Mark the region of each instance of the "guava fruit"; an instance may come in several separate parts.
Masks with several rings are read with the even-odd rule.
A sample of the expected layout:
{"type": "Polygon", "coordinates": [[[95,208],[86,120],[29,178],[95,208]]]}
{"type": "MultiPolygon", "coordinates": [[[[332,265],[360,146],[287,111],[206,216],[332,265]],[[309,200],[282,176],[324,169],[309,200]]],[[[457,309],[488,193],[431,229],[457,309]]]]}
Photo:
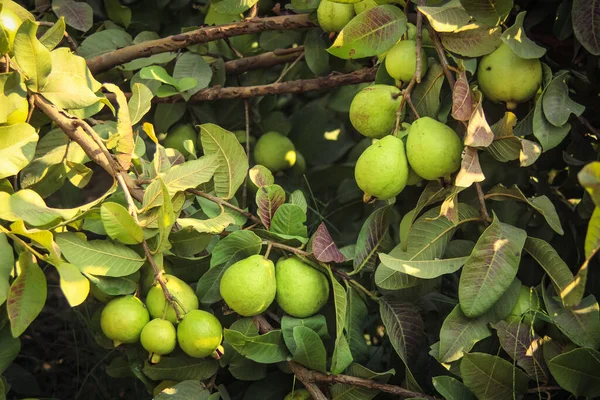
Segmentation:
{"type": "Polygon", "coordinates": [[[199,358],[210,356],[221,343],[222,339],[222,326],[218,319],[213,315],[205,311],[199,310],[192,310],[186,314],[177,327],[177,338],[180,348],[188,355],[192,357],[199,358]]]}
{"type": "Polygon", "coordinates": [[[503,43],[496,50],[482,58],[478,67],[478,80],[479,88],[487,99],[496,102],[505,102],[508,109],[514,109],[517,105],[530,99],[537,93],[542,81],[542,69],[540,59],[525,59],[521,58],[514,53],[509,46],[503,43]]]}
{"type": "MultiPolygon", "coordinates": [[[[426,27],[422,27],[422,46],[432,46],[433,44],[429,35],[429,31],[426,27]]],[[[416,27],[413,23],[408,23],[407,26],[407,39],[416,41],[416,27]]]]}
{"type": "Polygon", "coordinates": [[[401,103],[400,90],[394,86],[378,84],[366,87],[356,94],[351,103],[349,113],[350,120],[353,126],[358,132],[367,137],[380,138],[391,133],[394,127],[396,120],[396,115],[401,103]]]}
{"type": "MultiPolygon", "coordinates": [[[[392,47],[388,52],[385,58],[385,66],[389,75],[395,79],[407,82],[411,80],[415,73],[416,67],[416,42],[413,40],[401,40],[392,47]]],[[[421,77],[424,77],[427,71],[428,63],[425,52],[421,48],[421,58],[422,62],[421,69],[421,77]]]]}
{"type": "Polygon", "coordinates": [[[305,159],[301,153],[297,151],[296,152],[296,162],[292,168],[290,170],[290,174],[293,176],[301,176],[305,173],[306,169],[306,163],[305,159]]]}
{"type": "Polygon", "coordinates": [[[380,200],[386,200],[395,197],[403,190],[407,183],[408,175],[408,166],[403,140],[393,136],[387,136],[370,145],[361,155],[357,161],[355,169],[355,177],[358,187],[368,196],[373,196],[380,200]]]}
{"type": "Polygon", "coordinates": [[[8,55],[12,54],[14,46],[14,40],[18,29],[21,25],[22,21],[15,13],[11,11],[5,6],[0,13],[0,27],[2,27],[6,34],[8,39],[8,55]]]}
{"type": "Polygon", "coordinates": [[[524,285],[523,284],[520,288],[518,299],[515,305],[508,316],[504,320],[510,323],[515,323],[522,322],[530,327],[533,322],[534,324],[534,328],[538,329],[543,322],[538,316],[534,315],[534,311],[541,311],[539,297],[536,291],[524,285]]]}
{"type": "Polygon", "coordinates": [[[285,397],[284,400],[311,400],[312,398],[311,394],[305,389],[297,389],[292,392],[288,393],[285,397]]]}
{"type": "MultiPolygon", "coordinates": [[[[397,137],[402,139],[406,150],[406,143],[411,124],[402,121],[399,131],[398,129],[397,137]]],[[[415,185],[420,182],[423,178],[418,175],[412,168],[408,163],[408,174],[407,185],[415,185]]]]}
{"type": "Polygon", "coordinates": [[[146,324],[142,330],[140,337],[140,342],[144,349],[153,354],[152,361],[155,363],[159,361],[160,357],[155,357],[154,355],[160,356],[171,353],[175,348],[177,343],[176,330],[173,324],[166,320],[159,318],[155,318],[146,324]]]}
{"type": "Polygon", "coordinates": [[[198,138],[198,133],[192,124],[180,124],[169,130],[167,135],[163,141],[163,146],[167,148],[173,148],[179,151],[182,155],[186,156],[190,153],[185,149],[184,144],[185,140],[191,140],[195,146],[197,146],[198,138]]]}
{"type": "Polygon", "coordinates": [[[140,299],[131,295],[126,295],[112,300],[105,306],[101,313],[100,322],[101,328],[106,337],[114,341],[115,347],[123,343],[135,343],[139,341],[141,332],[143,328],[150,320],[148,311],[140,299]]]}
{"type": "Polygon", "coordinates": [[[276,284],[275,271],[273,262],[260,255],[254,255],[239,261],[230,266],[223,275],[220,284],[220,293],[227,305],[234,311],[243,316],[252,316],[257,315],[265,311],[274,300],[276,293],[276,284]]]}
{"type": "Polygon", "coordinates": [[[453,173],[459,169],[461,162],[461,156],[463,149],[463,143],[455,131],[444,124],[429,117],[423,117],[414,121],[408,134],[406,152],[409,164],[416,173],[423,178],[428,180],[432,180],[447,176],[453,173]]]}
{"type": "MultiPolygon", "coordinates": [[[[181,315],[192,310],[198,309],[199,303],[194,290],[185,282],[173,275],[165,274],[164,279],[166,282],[166,286],[170,294],[175,298],[181,315]]],[[[173,324],[178,324],[177,316],[173,307],[168,304],[163,293],[161,286],[157,283],[150,289],[146,298],[146,305],[150,313],[153,318],[164,318],[173,324]]]]}
{"type": "Polygon", "coordinates": [[[321,0],[317,10],[317,17],[320,27],[327,32],[339,32],[352,20],[355,15],[354,4],[347,4],[339,3],[328,0],[321,0]]]}
{"type": "Polygon", "coordinates": [[[301,318],[308,317],[316,313],[324,306],[328,299],[329,295],[329,282],[325,275],[296,257],[293,257],[285,259],[281,259],[277,262],[275,270],[276,280],[276,300],[280,307],[288,314],[294,317],[301,318]]]}
{"type": "Polygon", "coordinates": [[[254,150],[254,160],[256,163],[264,166],[273,172],[275,172],[291,168],[296,163],[297,155],[294,145],[290,139],[280,133],[274,132],[268,132],[261,136],[256,143],[254,150]]]}

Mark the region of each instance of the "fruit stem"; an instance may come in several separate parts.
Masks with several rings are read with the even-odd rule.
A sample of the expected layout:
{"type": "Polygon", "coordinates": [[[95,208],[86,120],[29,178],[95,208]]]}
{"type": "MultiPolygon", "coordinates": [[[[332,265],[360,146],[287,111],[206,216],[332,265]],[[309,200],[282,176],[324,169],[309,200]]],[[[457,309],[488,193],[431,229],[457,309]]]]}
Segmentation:
{"type": "Polygon", "coordinates": [[[161,355],[154,353],[152,353],[150,359],[150,363],[153,364],[157,364],[161,359],[161,355]]]}
{"type": "Polygon", "coordinates": [[[268,241],[267,248],[265,253],[264,258],[268,258],[270,253],[273,246],[273,242],[268,241]]]}

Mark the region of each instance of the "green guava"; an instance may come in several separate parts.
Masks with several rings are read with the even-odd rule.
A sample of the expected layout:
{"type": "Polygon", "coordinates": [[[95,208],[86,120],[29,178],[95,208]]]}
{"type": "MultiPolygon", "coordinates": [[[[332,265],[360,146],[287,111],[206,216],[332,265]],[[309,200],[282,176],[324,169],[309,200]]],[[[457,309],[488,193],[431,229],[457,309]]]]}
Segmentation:
{"type": "Polygon", "coordinates": [[[256,143],[254,150],[254,162],[264,166],[273,172],[289,169],[296,163],[297,155],[294,145],[290,139],[280,133],[274,132],[268,132],[261,136],[256,143]]]}
{"type": "Polygon", "coordinates": [[[534,311],[541,311],[539,296],[535,290],[522,284],[519,293],[518,300],[510,313],[504,320],[510,323],[515,323],[522,322],[530,327],[533,322],[534,324],[534,329],[538,329],[543,322],[539,317],[535,315],[534,311]]]}
{"type": "Polygon", "coordinates": [[[521,58],[514,53],[509,46],[505,44],[501,44],[495,51],[487,55],[482,58],[478,67],[478,81],[479,87],[486,98],[495,102],[505,102],[508,109],[514,109],[517,105],[530,99],[537,93],[542,81],[542,69],[540,59],[525,59],[521,58]]]}
{"type": "Polygon", "coordinates": [[[311,394],[305,389],[300,389],[296,390],[293,390],[295,391],[289,393],[285,396],[284,400],[311,400],[312,398],[311,394]]]}
{"type": "Polygon", "coordinates": [[[355,15],[354,4],[347,4],[339,3],[328,0],[321,0],[317,10],[317,17],[320,27],[327,32],[339,32],[352,20],[355,15]]]}
{"type": "Polygon", "coordinates": [[[0,13],[0,25],[3,29],[6,34],[8,41],[8,54],[11,55],[13,51],[14,47],[14,43],[15,37],[19,27],[22,23],[22,21],[15,13],[11,11],[5,6],[0,13]]]}
{"type": "Polygon", "coordinates": [[[394,86],[378,84],[366,87],[356,94],[351,103],[349,113],[350,120],[353,126],[358,132],[367,137],[376,138],[381,138],[391,133],[394,127],[396,120],[396,115],[401,103],[400,90],[394,86]]]}
{"type": "Polygon", "coordinates": [[[286,313],[294,317],[301,318],[308,317],[316,313],[324,306],[328,299],[329,295],[329,282],[325,275],[296,257],[293,257],[285,259],[281,259],[277,262],[275,271],[276,277],[276,298],[279,305],[286,313]]]}
{"type": "Polygon", "coordinates": [[[101,314],[100,321],[101,328],[105,336],[112,340],[116,347],[122,343],[135,343],[139,341],[140,335],[143,328],[150,320],[148,311],[140,299],[131,295],[126,295],[112,300],[105,306],[101,314]]]}
{"type": "Polygon", "coordinates": [[[409,164],[416,173],[423,178],[428,180],[432,180],[448,176],[458,170],[461,164],[461,156],[463,149],[462,141],[454,130],[444,124],[429,117],[423,117],[414,121],[408,134],[406,152],[409,164]]]}
{"type": "MultiPolygon", "coordinates": [[[[399,130],[398,131],[397,137],[402,139],[406,150],[406,144],[411,124],[404,122],[402,122],[399,130]]],[[[418,175],[412,168],[408,163],[408,174],[407,185],[415,185],[420,182],[423,178],[418,175]]]]}
{"type": "MultiPolygon", "coordinates": [[[[426,27],[422,27],[422,46],[433,46],[433,43],[430,38],[428,29],[426,27]]],[[[408,23],[407,26],[407,32],[408,32],[407,36],[408,40],[414,40],[416,43],[416,27],[413,23],[408,23]]]]}
{"type": "Polygon", "coordinates": [[[370,145],[361,155],[356,163],[355,172],[355,177],[358,187],[368,196],[373,196],[380,200],[386,200],[395,197],[403,190],[407,183],[408,175],[408,166],[403,140],[393,136],[387,136],[370,145]]]}
{"type": "Polygon", "coordinates": [[[222,340],[222,326],[218,319],[213,315],[205,311],[199,310],[193,310],[188,312],[179,324],[177,328],[177,338],[180,348],[188,355],[195,358],[201,358],[209,356],[218,348],[222,340]]]}
{"type": "MultiPolygon", "coordinates": [[[[166,282],[166,286],[169,292],[176,300],[181,315],[192,310],[198,309],[199,303],[194,290],[186,283],[174,275],[165,274],[164,279],[166,282]]],[[[169,305],[166,300],[162,289],[159,284],[155,284],[150,290],[146,298],[146,304],[150,313],[153,318],[164,318],[173,324],[178,324],[177,316],[173,307],[169,305]]]]}
{"type": "Polygon", "coordinates": [[[293,167],[289,171],[292,176],[301,176],[305,173],[306,169],[306,163],[305,159],[301,153],[297,151],[296,152],[296,162],[293,167]]]}
{"type": "Polygon", "coordinates": [[[273,262],[260,255],[254,255],[237,262],[230,266],[224,273],[220,283],[220,293],[227,305],[234,311],[243,316],[252,316],[257,315],[265,311],[274,300],[276,293],[276,286],[275,271],[273,262]]]}
{"type": "MultiPolygon", "coordinates": [[[[416,68],[416,42],[413,40],[401,40],[392,47],[388,52],[385,58],[385,66],[389,75],[395,79],[407,82],[413,78],[416,68]]],[[[424,77],[428,68],[428,62],[425,52],[421,48],[421,58],[422,62],[421,69],[421,77],[424,77]]]]}
{"type": "Polygon", "coordinates": [[[170,130],[165,138],[162,143],[164,147],[168,148],[172,148],[178,150],[182,155],[186,156],[190,154],[185,148],[183,143],[187,140],[191,140],[195,146],[197,146],[198,138],[198,133],[192,124],[179,124],[170,130]]]}
{"type": "Polygon", "coordinates": [[[172,323],[166,320],[159,318],[155,318],[146,324],[141,332],[140,341],[144,349],[153,354],[152,361],[157,362],[159,361],[159,357],[154,357],[154,354],[159,356],[171,353],[175,349],[177,341],[176,329],[172,323]]]}

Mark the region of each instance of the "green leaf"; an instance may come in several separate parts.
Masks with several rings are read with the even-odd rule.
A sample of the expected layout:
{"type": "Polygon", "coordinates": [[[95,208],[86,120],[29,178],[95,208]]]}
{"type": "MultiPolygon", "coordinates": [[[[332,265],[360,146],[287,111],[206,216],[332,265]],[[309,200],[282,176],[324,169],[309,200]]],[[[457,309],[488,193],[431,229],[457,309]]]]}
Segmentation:
{"type": "Polygon", "coordinates": [[[129,275],[137,271],[143,265],[144,261],[137,253],[128,247],[107,241],[99,240],[86,241],[80,235],[73,233],[61,233],[56,235],[56,241],[65,258],[72,264],[76,266],[83,272],[94,275],[113,277],[121,277],[129,275]]]}
{"type": "Polygon", "coordinates": [[[461,359],[465,353],[469,352],[477,342],[478,342],[492,335],[488,325],[488,321],[486,317],[472,318],[466,317],[462,311],[460,305],[456,305],[452,311],[446,318],[443,323],[440,331],[439,352],[439,356],[438,361],[448,363],[461,359]]]}
{"type": "Polygon", "coordinates": [[[330,70],[329,63],[329,54],[327,51],[327,44],[321,36],[322,32],[318,29],[312,29],[307,32],[304,45],[305,47],[305,60],[310,70],[317,76],[326,74],[330,70]]]}
{"type": "Polygon", "coordinates": [[[586,190],[590,195],[596,206],[600,206],[600,162],[596,161],[595,162],[591,162],[584,166],[582,170],[577,175],[579,182],[586,190]]]}
{"type": "Polygon", "coordinates": [[[211,81],[213,73],[211,67],[206,62],[202,56],[191,52],[186,52],[178,58],[174,68],[173,77],[181,82],[181,79],[187,78],[191,78],[195,79],[195,85],[190,89],[182,93],[182,96],[186,101],[200,90],[208,87],[211,81]]]}
{"type": "Polygon", "coordinates": [[[136,124],[150,111],[151,107],[151,101],[154,96],[151,90],[145,85],[141,83],[135,83],[132,87],[132,93],[131,97],[128,102],[129,113],[131,117],[131,121],[132,125],[136,124]]]}
{"type": "Polygon", "coordinates": [[[371,213],[363,225],[359,233],[356,245],[353,262],[353,273],[359,273],[365,266],[369,270],[373,269],[377,261],[377,254],[385,245],[387,241],[390,241],[389,232],[389,218],[390,210],[392,206],[388,205],[380,208],[371,213]]]}
{"type": "Polygon", "coordinates": [[[257,3],[258,3],[258,0],[214,0],[213,4],[215,11],[220,14],[239,14],[245,12],[257,3]]]}
{"type": "Polygon", "coordinates": [[[392,5],[384,5],[372,8],[354,17],[342,30],[331,47],[327,50],[330,54],[343,59],[356,59],[374,56],[382,53],[386,51],[397,42],[406,31],[407,27],[407,22],[406,17],[400,9],[392,5]]]}
{"type": "Polygon", "coordinates": [[[294,190],[290,195],[289,201],[290,203],[299,206],[306,214],[308,207],[308,205],[305,197],[301,190],[294,190]]]}
{"type": "Polygon", "coordinates": [[[244,181],[249,168],[247,157],[243,148],[233,133],[213,124],[204,124],[200,126],[202,144],[205,154],[216,154],[219,165],[214,175],[215,191],[218,196],[227,200],[233,197],[238,189],[244,181]]]}
{"type": "Polygon", "coordinates": [[[352,356],[349,345],[344,335],[344,329],[346,321],[347,309],[347,295],[344,288],[335,278],[330,268],[329,267],[328,272],[332,286],[335,310],[336,326],[336,336],[334,352],[330,369],[331,373],[338,374],[343,372],[352,362],[352,356]]]}
{"type": "Polygon", "coordinates": [[[288,358],[288,351],[283,340],[281,330],[273,330],[265,334],[256,336],[249,336],[237,331],[228,329],[224,329],[224,338],[236,351],[248,358],[259,363],[269,364],[284,361],[288,358]]]}
{"type": "Polygon", "coordinates": [[[79,55],[87,59],[93,58],[117,49],[131,45],[133,42],[132,38],[130,34],[120,29],[108,29],[103,31],[97,32],[87,37],[80,45],[77,51],[79,55]]]}
{"type": "Polygon", "coordinates": [[[379,256],[382,263],[387,267],[396,271],[422,279],[431,279],[436,278],[445,274],[450,274],[455,272],[461,268],[469,257],[462,257],[447,259],[423,260],[415,261],[411,261],[395,258],[385,254],[380,254],[379,256]]]}
{"type": "Polygon", "coordinates": [[[597,398],[600,394],[600,352],[590,349],[578,348],[555,357],[550,360],[548,365],[553,376],[561,387],[570,392],[577,397],[597,398]]]}
{"type": "Polygon", "coordinates": [[[101,207],[101,217],[105,231],[111,239],[120,241],[125,244],[131,245],[141,243],[144,239],[144,234],[141,227],[136,222],[126,209],[120,204],[112,202],[104,202],[101,207]]]}
{"type": "MultiPolygon", "coordinates": [[[[186,380],[178,383],[172,387],[164,390],[154,397],[154,400],[211,400],[210,391],[200,382],[196,380],[186,380]]],[[[217,400],[221,398],[218,396],[217,400]]]]}
{"type": "Polygon", "coordinates": [[[132,18],[132,12],[130,8],[122,5],[119,0],[104,0],[104,3],[106,11],[110,20],[127,28],[131,22],[132,18]]]}
{"type": "Polygon", "coordinates": [[[526,374],[512,365],[507,361],[499,357],[482,353],[466,353],[460,366],[460,372],[464,383],[469,390],[480,400],[494,399],[509,399],[524,393],[527,391],[528,383],[529,379],[526,374]]]}
{"type": "Polygon", "coordinates": [[[445,80],[445,76],[442,72],[442,67],[433,59],[429,59],[429,67],[426,75],[422,81],[415,87],[411,97],[415,107],[420,117],[427,116],[433,118],[437,118],[438,113],[440,106],[440,96],[442,87],[445,80]]]}
{"type": "Polygon", "coordinates": [[[15,58],[20,68],[24,73],[26,77],[26,85],[31,91],[38,92],[43,88],[52,69],[52,62],[50,52],[36,37],[38,26],[34,21],[27,19],[20,26],[16,34],[14,42],[14,48],[15,58]]]}
{"type": "Polygon", "coordinates": [[[502,43],[501,36],[501,27],[489,28],[475,24],[468,24],[452,33],[442,33],[440,36],[443,46],[450,51],[466,57],[479,57],[491,53],[502,43]]]}
{"type": "Polygon", "coordinates": [[[473,399],[473,395],[466,387],[463,383],[454,378],[450,376],[437,376],[432,378],[432,382],[436,390],[442,395],[444,399],[449,400],[469,400],[473,399]]]}
{"type": "Polygon", "coordinates": [[[80,305],[87,299],[90,289],[90,281],[82,274],[78,268],[73,265],[64,262],[56,266],[60,276],[60,286],[62,291],[70,306],[73,307],[80,305]]]}
{"type": "Polygon", "coordinates": [[[17,263],[17,267],[19,274],[17,278],[12,284],[9,291],[7,301],[7,313],[11,323],[11,330],[13,337],[18,337],[24,332],[40,313],[43,308],[46,301],[47,291],[46,279],[44,274],[33,255],[27,251],[23,251],[19,256],[17,263]]]}
{"type": "Polygon", "coordinates": [[[52,0],[52,11],[59,17],[64,17],[65,23],[79,31],[86,32],[93,26],[93,10],[91,6],[84,2],[79,2],[71,0],[52,0]]]}
{"type": "Polygon", "coordinates": [[[587,50],[594,55],[600,55],[600,5],[597,1],[581,0],[574,0],[572,8],[572,18],[573,28],[576,38],[584,47],[587,50]]]}
{"type": "Polygon", "coordinates": [[[295,344],[295,350],[292,352],[293,356],[293,360],[306,367],[312,370],[323,372],[326,372],[326,363],[327,353],[322,341],[318,334],[310,328],[305,326],[297,326],[293,328],[293,336],[295,344]]]}
{"type": "Polygon", "coordinates": [[[306,215],[300,207],[296,205],[287,203],[280,206],[275,213],[271,222],[270,231],[287,238],[294,238],[303,241],[307,241],[307,228],[304,223],[306,222],[306,215]]]}
{"type": "Polygon", "coordinates": [[[169,241],[169,237],[172,229],[176,221],[176,215],[174,211],[172,202],[167,188],[159,177],[162,188],[162,194],[163,200],[158,212],[158,226],[159,234],[155,249],[156,254],[171,249],[171,244],[169,241]]]}
{"type": "Polygon", "coordinates": [[[65,21],[65,17],[60,17],[44,34],[40,39],[40,41],[48,50],[52,51],[55,47],[59,45],[62,40],[63,40],[66,28],[65,21]]]}
{"type": "Polygon", "coordinates": [[[0,192],[0,219],[8,221],[16,221],[23,220],[28,224],[34,226],[40,226],[49,224],[58,219],[69,219],[73,217],[77,214],[77,210],[65,210],[55,209],[47,207],[43,199],[33,190],[25,189],[17,192],[11,195],[5,192],[0,192]]]}
{"type": "Polygon", "coordinates": [[[195,380],[204,380],[209,378],[217,372],[218,366],[217,361],[211,358],[193,358],[183,355],[175,356],[163,356],[158,364],[151,364],[146,362],[143,368],[144,374],[149,378],[156,381],[163,380],[174,380],[181,381],[190,379],[195,380]]]}
{"type": "Polygon", "coordinates": [[[347,308],[345,328],[346,330],[346,336],[353,358],[357,362],[366,362],[369,358],[370,352],[364,336],[364,330],[368,313],[367,307],[357,289],[348,285],[347,298],[347,308]]]}
{"type": "Polygon", "coordinates": [[[519,57],[525,59],[538,59],[544,56],[546,49],[538,45],[530,39],[527,36],[523,27],[524,18],[527,12],[523,11],[518,14],[513,25],[504,32],[501,37],[503,42],[510,47],[513,52],[519,57]]]}
{"type": "Polygon", "coordinates": [[[453,32],[465,25],[469,22],[470,17],[461,4],[461,0],[452,0],[443,5],[433,6],[422,6],[418,7],[419,11],[426,17],[433,28],[438,32],[453,32]]]}
{"type": "Polygon", "coordinates": [[[575,306],[567,307],[562,306],[558,301],[554,300],[552,293],[552,288],[546,288],[542,287],[543,298],[548,314],[559,329],[574,343],[582,347],[597,349],[600,347],[600,311],[598,303],[593,295],[583,298],[581,302],[575,306]]]}
{"type": "Polygon", "coordinates": [[[0,374],[4,372],[12,363],[19,353],[21,349],[21,343],[19,339],[12,336],[11,331],[8,325],[7,325],[0,329],[0,374]]]}
{"type": "Polygon", "coordinates": [[[495,27],[505,20],[513,7],[513,0],[459,0],[465,9],[476,21],[491,27],[495,27]]]}
{"type": "MultiPolygon", "coordinates": [[[[336,384],[331,387],[332,400],[369,400],[374,398],[379,392],[379,390],[355,386],[347,384],[336,384]]],[[[391,369],[385,372],[375,372],[357,363],[353,363],[346,369],[345,374],[348,375],[374,381],[380,383],[387,383],[390,377],[395,374],[395,370],[391,369]]]]}
{"type": "Polygon", "coordinates": [[[584,106],[573,101],[569,96],[569,89],[566,83],[568,77],[568,73],[562,73],[555,77],[547,87],[544,92],[542,103],[544,115],[551,124],[557,127],[562,127],[568,122],[570,115],[581,116],[585,110],[584,106]]]}
{"type": "Polygon", "coordinates": [[[540,143],[544,152],[549,150],[559,145],[566,137],[569,133],[571,129],[570,123],[567,123],[560,127],[555,126],[550,123],[546,117],[543,110],[543,102],[547,88],[543,93],[541,98],[536,103],[533,115],[533,133],[540,143]]]}
{"type": "Polygon", "coordinates": [[[323,315],[318,314],[307,318],[296,318],[284,315],[281,320],[281,328],[283,337],[286,345],[293,355],[296,350],[296,345],[294,337],[294,329],[299,326],[306,327],[317,333],[320,338],[325,339],[329,338],[326,320],[323,315]]]}
{"type": "Polygon", "coordinates": [[[479,238],[471,255],[464,266],[461,274],[459,286],[459,297],[462,310],[467,317],[476,317],[486,312],[502,295],[510,285],[517,273],[522,251],[527,235],[525,231],[507,224],[501,223],[495,215],[492,223],[479,238]]]}
{"type": "Polygon", "coordinates": [[[234,217],[222,208],[220,215],[214,218],[207,219],[185,218],[178,218],[176,222],[179,225],[184,228],[191,228],[200,233],[218,234],[224,231],[229,226],[235,222],[234,217]]]}
{"type": "Polygon", "coordinates": [[[29,162],[33,159],[39,137],[35,129],[30,125],[26,123],[20,123],[11,125],[0,126],[0,179],[11,176],[16,174],[29,164],[29,162]]]}
{"type": "Polygon", "coordinates": [[[258,209],[257,213],[265,228],[269,229],[271,225],[271,221],[278,208],[285,203],[286,195],[282,187],[276,184],[262,185],[257,190],[255,198],[258,209]]]}
{"type": "Polygon", "coordinates": [[[413,304],[400,301],[390,297],[384,297],[379,300],[381,318],[386,328],[386,332],[396,352],[407,366],[414,361],[417,357],[420,345],[424,336],[424,324],[420,315],[413,304]]]}

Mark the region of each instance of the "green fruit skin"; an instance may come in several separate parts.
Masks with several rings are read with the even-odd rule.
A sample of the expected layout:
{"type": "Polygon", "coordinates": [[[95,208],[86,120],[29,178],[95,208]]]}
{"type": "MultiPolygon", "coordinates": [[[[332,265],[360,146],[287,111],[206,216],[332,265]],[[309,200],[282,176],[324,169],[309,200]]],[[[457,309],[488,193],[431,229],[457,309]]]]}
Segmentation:
{"type": "MultiPolygon", "coordinates": [[[[413,78],[416,70],[416,42],[412,40],[402,40],[394,45],[389,51],[385,59],[385,66],[389,75],[395,79],[407,82],[413,78]]],[[[421,58],[422,62],[421,71],[421,78],[425,76],[428,68],[428,62],[424,51],[421,48],[421,58]]]]}
{"type": "Polygon", "coordinates": [[[198,133],[194,127],[190,124],[180,124],[170,130],[166,137],[163,141],[163,146],[169,148],[173,148],[179,151],[183,155],[188,155],[189,153],[184,146],[184,141],[191,140],[197,147],[198,137],[198,133]]]}
{"type": "Polygon", "coordinates": [[[141,332],[140,341],[145,350],[153,354],[163,355],[171,353],[175,348],[177,341],[176,334],[176,330],[172,323],[166,320],[159,318],[151,320],[148,324],[146,324],[141,332]]]}
{"type": "Polygon", "coordinates": [[[428,180],[432,180],[447,176],[453,173],[459,169],[461,162],[461,156],[463,149],[463,145],[461,140],[454,130],[444,124],[429,117],[422,117],[413,123],[408,135],[406,152],[409,163],[413,170],[421,177],[428,180]]]}
{"type": "Polygon", "coordinates": [[[23,21],[13,12],[7,9],[6,5],[0,13],[0,25],[4,30],[8,38],[9,45],[8,50],[9,55],[12,54],[14,46],[14,41],[17,31],[23,21]]]}
{"type": "Polygon", "coordinates": [[[200,310],[193,310],[187,313],[177,328],[177,338],[180,348],[188,355],[195,358],[201,358],[210,356],[221,343],[222,339],[222,326],[218,319],[213,315],[207,312],[200,310]]]}
{"type": "Polygon", "coordinates": [[[394,127],[396,119],[396,115],[401,103],[400,90],[394,86],[377,84],[365,88],[355,95],[351,103],[349,113],[350,120],[355,129],[364,136],[374,138],[380,138],[390,134],[394,127]],[[393,98],[396,94],[397,98],[393,98]]]}
{"type": "MultiPolygon", "coordinates": [[[[194,290],[185,282],[173,275],[165,274],[164,277],[167,288],[172,296],[174,296],[181,304],[186,312],[199,308],[199,302],[194,290]]],[[[153,318],[162,318],[167,303],[160,285],[155,285],[150,290],[146,298],[146,304],[150,313],[153,318]]],[[[173,324],[178,324],[177,316],[173,307],[169,305],[164,318],[173,324]]],[[[180,309],[182,315],[184,311],[180,309]]]]}
{"type": "Polygon", "coordinates": [[[543,321],[537,317],[531,311],[540,311],[540,300],[537,292],[524,285],[522,285],[519,293],[518,300],[508,316],[504,320],[511,323],[521,322],[529,326],[534,325],[534,329],[537,330],[542,327],[543,321]]]}
{"type": "Polygon", "coordinates": [[[111,300],[104,308],[101,314],[100,322],[101,328],[106,337],[118,343],[135,343],[139,341],[141,332],[143,328],[149,321],[149,313],[141,300],[131,295],[127,295],[111,300]]]}
{"type": "Polygon", "coordinates": [[[220,283],[220,293],[227,305],[234,311],[240,315],[245,316],[252,316],[257,315],[263,312],[268,308],[275,298],[276,292],[276,287],[275,270],[273,262],[260,255],[254,255],[233,264],[224,273],[220,283]]]}
{"type": "Polygon", "coordinates": [[[523,59],[519,57],[513,52],[509,46],[502,44],[495,51],[483,57],[478,68],[478,80],[479,88],[487,99],[496,102],[506,102],[509,106],[514,107],[518,103],[524,102],[532,98],[538,90],[542,81],[542,69],[540,59],[523,59]]]}
{"type": "Polygon", "coordinates": [[[373,196],[381,200],[386,200],[395,197],[403,190],[407,183],[408,177],[408,166],[403,141],[393,136],[387,136],[370,146],[363,152],[356,163],[355,172],[355,178],[359,187],[365,194],[373,196]]]}
{"type": "Polygon", "coordinates": [[[281,259],[277,262],[275,271],[277,290],[276,298],[279,305],[286,313],[294,317],[301,318],[308,317],[316,313],[324,306],[328,299],[329,295],[329,283],[325,275],[296,257],[293,257],[285,259],[281,259]]]}
{"type": "Polygon", "coordinates": [[[275,132],[268,132],[261,136],[256,143],[253,154],[256,163],[264,166],[273,172],[275,172],[291,168],[296,162],[297,157],[295,147],[291,140],[282,134],[275,132]]]}
{"type": "Polygon", "coordinates": [[[299,389],[289,393],[285,396],[284,400],[311,400],[312,398],[311,394],[305,389],[299,389]]]}
{"type": "Polygon", "coordinates": [[[318,22],[322,29],[327,32],[339,32],[352,20],[355,15],[354,4],[346,4],[338,3],[328,0],[321,0],[317,10],[317,16],[318,22]]]}
{"type": "MultiPolygon", "coordinates": [[[[429,35],[429,31],[425,28],[423,29],[422,30],[422,46],[433,46],[433,44],[429,35]]],[[[408,31],[407,39],[412,40],[416,41],[416,27],[413,23],[408,23],[407,26],[407,33],[408,31]]]]}

